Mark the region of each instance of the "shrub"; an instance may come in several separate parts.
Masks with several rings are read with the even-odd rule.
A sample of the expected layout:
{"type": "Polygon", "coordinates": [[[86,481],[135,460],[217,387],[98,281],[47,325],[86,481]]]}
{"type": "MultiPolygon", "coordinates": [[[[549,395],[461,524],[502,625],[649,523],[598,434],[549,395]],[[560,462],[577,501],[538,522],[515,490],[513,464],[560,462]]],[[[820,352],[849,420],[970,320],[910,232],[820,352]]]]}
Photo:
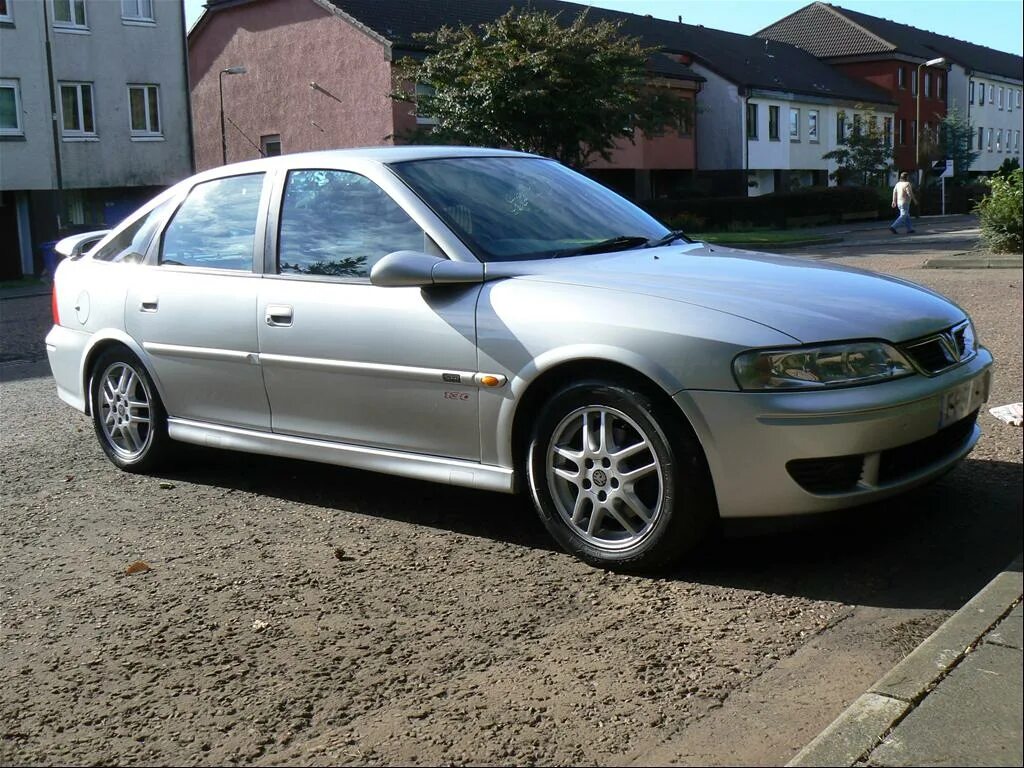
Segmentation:
{"type": "Polygon", "coordinates": [[[1017,168],[1006,176],[995,176],[989,180],[990,194],[984,197],[974,210],[980,215],[982,238],[993,252],[1009,252],[1020,253],[1022,249],[1022,237],[1024,230],[1024,198],[1021,191],[1024,186],[1024,170],[1017,168]]]}

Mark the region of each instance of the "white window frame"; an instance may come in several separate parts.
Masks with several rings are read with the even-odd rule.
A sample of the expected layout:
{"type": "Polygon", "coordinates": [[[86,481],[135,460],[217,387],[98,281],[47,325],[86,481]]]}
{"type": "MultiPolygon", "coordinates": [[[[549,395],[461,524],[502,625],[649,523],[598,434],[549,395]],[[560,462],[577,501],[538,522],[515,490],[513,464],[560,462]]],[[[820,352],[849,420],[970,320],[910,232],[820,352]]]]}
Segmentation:
{"type": "Polygon", "coordinates": [[[0,88],[10,89],[13,90],[14,96],[16,124],[15,128],[6,128],[0,127],[0,136],[24,136],[24,129],[22,119],[22,108],[20,92],[20,81],[16,79],[0,79],[0,88]]]}
{"type": "Polygon", "coordinates": [[[978,105],[983,106],[985,102],[985,89],[986,87],[984,82],[978,82],[979,90],[978,105]]]}
{"type": "Polygon", "coordinates": [[[791,108],[789,114],[789,137],[791,142],[800,142],[802,138],[802,128],[801,124],[802,116],[802,110],[799,108],[791,108]]]}
{"type": "Polygon", "coordinates": [[[151,26],[156,23],[155,14],[155,0],[120,0],[121,4],[121,18],[123,23],[151,26]],[[148,3],[148,15],[144,15],[143,6],[148,3]],[[129,5],[134,7],[134,14],[128,10],[129,5]]]}
{"type": "Polygon", "coordinates": [[[905,74],[905,67],[899,66],[897,69],[897,85],[899,89],[906,89],[905,74]]]}
{"type": "Polygon", "coordinates": [[[13,4],[12,0],[7,0],[7,8],[6,12],[0,12],[0,22],[4,23],[13,24],[13,4]]]}
{"type": "Polygon", "coordinates": [[[1019,109],[1021,106],[1021,102],[1022,94],[1021,90],[1017,90],[1016,93],[1016,107],[1019,109]]]}
{"type": "Polygon", "coordinates": [[[820,110],[812,110],[808,109],[808,141],[811,143],[820,143],[820,110]]]}
{"type": "Polygon", "coordinates": [[[81,81],[60,81],[58,90],[60,101],[59,115],[60,114],[62,138],[66,141],[81,141],[98,140],[98,135],[96,129],[95,91],[93,83],[81,81]],[[64,88],[75,88],[77,95],[76,99],[78,115],[79,129],[69,129],[64,123],[63,94],[64,88]],[[84,129],[85,122],[84,101],[82,97],[83,87],[89,87],[91,95],[91,113],[93,129],[91,132],[84,129]]]}
{"type": "Polygon", "coordinates": [[[924,72],[923,91],[923,98],[931,98],[931,86],[932,84],[931,73],[927,71],[924,72]]]}
{"type": "Polygon", "coordinates": [[[1003,87],[999,86],[997,89],[997,108],[1002,111],[1003,108],[1003,87]]]}
{"type": "Polygon", "coordinates": [[[985,142],[985,128],[981,126],[978,126],[978,143],[977,148],[979,152],[984,150],[985,142]]]}
{"type": "Polygon", "coordinates": [[[163,121],[160,106],[160,90],[158,84],[148,83],[131,83],[127,85],[128,103],[128,110],[129,129],[132,140],[155,140],[163,138],[163,121]],[[146,127],[142,129],[136,129],[132,123],[132,90],[141,90],[143,94],[145,119],[146,127]],[[152,130],[150,94],[151,89],[155,89],[155,108],[158,126],[157,130],[152,130]]]}
{"type": "Polygon", "coordinates": [[[417,110],[415,120],[417,125],[433,126],[438,124],[438,120],[434,117],[427,115],[420,115],[418,108],[418,97],[422,95],[430,96],[434,94],[435,90],[432,86],[426,83],[415,83],[415,94],[417,98],[417,110]]]}
{"type": "Polygon", "coordinates": [[[993,150],[993,129],[988,127],[986,137],[987,139],[986,144],[988,153],[993,150]]]}
{"type": "Polygon", "coordinates": [[[1002,152],[1003,129],[999,128],[996,132],[995,147],[995,152],[1002,152]]]}
{"type": "Polygon", "coordinates": [[[1020,137],[1021,131],[1016,129],[1015,134],[1014,143],[1014,147],[1015,151],[1019,152],[1020,148],[1020,137]]]}
{"type": "Polygon", "coordinates": [[[278,156],[283,154],[283,145],[280,134],[267,134],[260,137],[261,154],[265,157],[272,156],[278,156]],[[271,155],[267,154],[267,149],[270,144],[278,144],[278,151],[277,155],[271,155]]]}
{"type": "Polygon", "coordinates": [[[87,5],[85,0],[68,0],[71,15],[71,19],[66,21],[57,18],[56,11],[56,0],[50,0],[53,23],[53,27],[57,31],[76,33],[89,33],[87,5]],[[81,7],[82,22],[80,24],[76,19],[75,7],[81,7]]]}
{"type": "Polygon", "coordinates": [[[895,121],[892,115],[883,117],[883,125],[884,141],[887,147],[890,148],[894,145],[894,125],[895,121]]]}
{"type": "Polygon", "coordinates": [[[991,82],[988,86],[988,103],[991,104],[994,102],[995,86],[991,82]]]}
{"type": "Polygon", "coordinates": [[[943,76],[940,74],[936,74],[935,83],[935,98],[943,101],[943,76]]]}

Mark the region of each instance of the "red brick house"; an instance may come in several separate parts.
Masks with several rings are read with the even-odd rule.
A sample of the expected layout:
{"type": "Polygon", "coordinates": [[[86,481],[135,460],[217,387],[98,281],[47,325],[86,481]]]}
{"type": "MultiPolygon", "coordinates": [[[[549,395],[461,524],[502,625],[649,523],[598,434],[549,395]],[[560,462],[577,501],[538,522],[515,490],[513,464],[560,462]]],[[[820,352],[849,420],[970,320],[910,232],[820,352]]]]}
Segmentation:
{"type": "MultiPolygon", "coordinates": [[[[476,24],[497,18],[514,5],[525,5],[525,0],[417,0],[413,2],[392,2],[385,0],[210,0],[203,15],[189,32],[189,62],[197,170],[251,158],[264,154],[395,143],[417,124],[413,105],[391,100],[392,66],[406,55],[423,55],[414,33],[431,31],[445,25],[476,24]],[[223,98],[224,140],[221,133],[221,93],[223,98]]],[[[642,198],[656,194],[683,174],[692,174],[696,164],[696,138],[692,125],[653,139],[638,135],[635,145],[623,140],[609,163],[597,158],[588,170],[595,176],[629,194],[642,198]]],[[[686,98],[694,101],[704,78],[690,70],[682,53],[667,51],[653,55],[647,66],[653,83],[677,89],[686,98]]],[[[577,12],[581,7],[549,0],[529,0],[533,9],[577,12]]],[[[627,27],[623,32],[635,35],[644,31],[627,27]]],[[[641,21],[646,18],[617,14],[641,21]]]]}

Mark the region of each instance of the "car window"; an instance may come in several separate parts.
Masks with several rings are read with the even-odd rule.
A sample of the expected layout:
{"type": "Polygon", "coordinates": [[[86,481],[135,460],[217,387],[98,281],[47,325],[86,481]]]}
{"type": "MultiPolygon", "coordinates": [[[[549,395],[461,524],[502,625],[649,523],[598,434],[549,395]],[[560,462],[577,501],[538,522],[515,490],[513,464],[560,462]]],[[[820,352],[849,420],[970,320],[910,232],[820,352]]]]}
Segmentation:
{"type": "Polygon", "coordinates": [[[176,213],[164,233],[160,257],[160,264],[251,271],[253,262],[253,247],[264,174],[250,174],[214,180],[196,185],[176,213]]]}
{"type": "Polygon", "coordinates": [[[288,174],[281,210],[278,258],[278,272],[282,274],[298,274],[356,278],[368,277],[373,264],[385,255],[398,250],[428,251],[425,233],[393,199],[368,178],[355,173],[332,170],[296,170],[288,174]]]}
{"type": "Polygon", "coordinates": [[[139,263],[143,260],[152,240],[172,201],[168,201],[154,207],[150,212],[141,216],[118,233],[91,257],[96,260],[129,263],[139,263]]]}

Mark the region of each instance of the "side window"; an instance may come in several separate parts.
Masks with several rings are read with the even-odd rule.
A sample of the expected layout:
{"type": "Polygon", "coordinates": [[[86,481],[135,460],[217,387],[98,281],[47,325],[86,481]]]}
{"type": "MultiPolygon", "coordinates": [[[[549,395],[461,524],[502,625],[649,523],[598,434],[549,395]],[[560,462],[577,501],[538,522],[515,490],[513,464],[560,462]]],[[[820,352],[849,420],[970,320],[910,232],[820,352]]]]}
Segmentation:
{"type": "Polygon", "coordinates": [[[95,260],[129,263],[138,263],[142,262],[156,232],[172,201],[166,201],[140,217],[119,232],[91,257],[95,260]]]}
{"type": "Polygon", "coordinates": [[[325,170],[301,170],[289,172],[282,202],[278,254],[278,272],[284,274],[321,275],[352,278],[368,277],[373,264],[388,253],[400,250],[428,250],[426,235],[401,207],[373,182],[361,175],[345,171],[325,170]]]}
{"type": "Polygon", "coordinates": [[[253,263],[253,248],[264,175],[260,173],[223,178],[196,185],[176,213],[164,232],[160,255],[160,264],[246,271],[251,271],[253,263]]]}

